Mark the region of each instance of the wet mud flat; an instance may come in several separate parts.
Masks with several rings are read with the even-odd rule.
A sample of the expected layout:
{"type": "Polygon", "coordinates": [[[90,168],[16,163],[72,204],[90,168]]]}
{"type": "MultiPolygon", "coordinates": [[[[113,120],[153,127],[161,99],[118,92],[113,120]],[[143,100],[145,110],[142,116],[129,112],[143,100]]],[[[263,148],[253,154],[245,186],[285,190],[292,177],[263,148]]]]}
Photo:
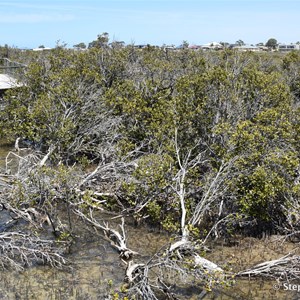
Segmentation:
{"type": "MultiPolygon", "coordinates": [[[[72,252],[67,257],[69,264],[63,271],[46,266],[35,266],[20,272],[7,270],[0,273],[0,299],[49,299],[53,300],[70,299],[80,300],[85,299],[105,299],[119,291],[124,283],[124,267],[119,259],[118,254],[106,241],[91,236],[83,242],[78,243],[72,248],[72,252]]],[[[210,244],[211,252],[207,252],[207,257],[229,271],[236,272],[246,269],[258,263],[268,260],[276,259],[292,252],[296,254],[300,252],[298,245],[294,243],[284,242],[278,237],[270,237],[262,240],[251,238],[242,238],[233,246],[229,246],[218,241],[210,244]]],[[[296,282],[290,283],[283,281],[279,283],[275,280],[268,279],[236,278],[235,284],[231,287],[220,289],[214,289],[210,292],[202,292],[202,288],[198,286],[185,286],[183,282],[179,284],[182,294],[182,299],[196,300],[201,299],[251,299],[255,300],[268,299],[300,299],[300,291],[295,290],[300,284],[296,282]]],[[[133,228],[128,228],[128,243],[132,249],[139,251],[141,257],[148,258],[166,244],[168,239],[167,235],[153,232],[149,232],[147,228],[133,228]]]]}

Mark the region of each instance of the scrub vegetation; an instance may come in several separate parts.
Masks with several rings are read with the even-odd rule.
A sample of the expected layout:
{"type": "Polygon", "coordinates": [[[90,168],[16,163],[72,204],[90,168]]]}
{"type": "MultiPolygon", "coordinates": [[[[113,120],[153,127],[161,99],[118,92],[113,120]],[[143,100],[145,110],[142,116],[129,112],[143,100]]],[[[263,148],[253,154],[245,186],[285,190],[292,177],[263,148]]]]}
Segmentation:
{"type": "Polygon", "coordinates": [[[11,216],[0,233],[0,262],[2,266],[20,268],[40,262],[62,267],[68,250],[76,238],[76,226],[86,226],[93,228],[117,250],[124,265],[126,283],[119,294],[111,295],[111,299],[176,299],[181,295],[175,284],[178,276],[191,286],[195,281],[208,291],[214,287],[232,285],[235,277],[252,275],[278,278],[283,262],[287,278],[295,280],[298,276],[293,266],[299,265],[299,256],[293,255],[236,273],[205,259],[206,243],[212,239],[234,239],[244,235],[258,237],[275,234],[297,241],[300,230],[300,107],[300,53],[243,53],[230,50],[215,51],[171,50],[149,46],[142,49],[101,40],[85,50],[70,50],[60,45],[48,52],[13,52],[13,58],[29,64],[22,76],[23,87],[5,93],[0,114],[1,138],[16,144],[16,151],[9,152],[1,178],[1,210],[11,216]],[[170,243],[147,261],[140,260],[136,249],[129,249],[126,242],[126,221],[129,217],[139,226],[148,226],[170,233],[170,243]],[[104,222],[98,215],[104,211],[119,219],[120,227],[113,227],[109,221],[104,222]]]}

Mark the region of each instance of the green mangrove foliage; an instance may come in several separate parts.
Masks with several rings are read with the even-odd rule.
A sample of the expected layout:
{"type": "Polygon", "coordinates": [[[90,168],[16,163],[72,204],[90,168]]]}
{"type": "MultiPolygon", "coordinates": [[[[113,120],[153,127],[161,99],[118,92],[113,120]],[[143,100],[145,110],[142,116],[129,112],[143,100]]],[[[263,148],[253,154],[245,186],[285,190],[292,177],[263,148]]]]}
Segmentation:
{"type": "Polygon", "coordinates": [[[182,208],[186,209],[186,220],[198,219],[193,226],[204,226],[211,225],[230,214],[243,216],[267,224],[269,229],[280,230],[289,218],[285,209],[292,199],[299,201],[299,131],[299,92],[300,64],[299,54],[294,52],[283,55],[272,53],[257,54],[251,53],[240,53],[227,50],[223,52],[198,52],[187,49],[172,51],[149,46],[144,49],[137,49],[131,46],[106,47],[92,47],[84,51],[68,50],[60,47],[49,53],[34,57],[24,75],[24,86],[17,90],[7,93],[0,114],[0,124],[2,136],[13,141],[19,137],[46,152],[50,146],[54,148],[51,158],[53,163],[61,162],[66,165],[77,163],[110,165],[109,174],[97,179],[100,186],[118,196],[117,206],[132,213],[140,220],[150,220],[172,231],[180,230],[182,208]],[[124,164],[130,164],[130,168],[124,170],[124,164]],[[180,205],[182,198],[186,207],[180,205]]]}

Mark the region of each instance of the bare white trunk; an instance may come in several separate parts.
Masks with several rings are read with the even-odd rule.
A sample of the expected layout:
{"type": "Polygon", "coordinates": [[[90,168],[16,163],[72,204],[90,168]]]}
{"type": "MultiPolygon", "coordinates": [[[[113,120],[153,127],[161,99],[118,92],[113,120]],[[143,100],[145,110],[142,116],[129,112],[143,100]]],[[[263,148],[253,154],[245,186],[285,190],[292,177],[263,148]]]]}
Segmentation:
{"type": "Polygon", "coordinates": [[[54,146],[50,146],[48,152],[43,158],[40,162],[39,165],[41,167],[44,165],[49,158],[51,154],[52,154],[55,149],[55,148],[54,146]]]}

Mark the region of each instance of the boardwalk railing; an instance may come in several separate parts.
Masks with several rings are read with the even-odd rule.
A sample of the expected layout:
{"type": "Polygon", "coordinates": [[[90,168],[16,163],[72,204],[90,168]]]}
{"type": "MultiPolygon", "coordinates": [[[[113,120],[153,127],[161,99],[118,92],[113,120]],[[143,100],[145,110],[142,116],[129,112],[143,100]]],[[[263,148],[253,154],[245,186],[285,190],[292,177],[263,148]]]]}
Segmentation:
{"type": "Polygon", "coordinates": [[[24,64],[9,60],[10,59],[4,58],[0,58],[0,74],[3,74],[8,75],[16,79],[19,79],[21,71],[27,66],[24,64]]]}

